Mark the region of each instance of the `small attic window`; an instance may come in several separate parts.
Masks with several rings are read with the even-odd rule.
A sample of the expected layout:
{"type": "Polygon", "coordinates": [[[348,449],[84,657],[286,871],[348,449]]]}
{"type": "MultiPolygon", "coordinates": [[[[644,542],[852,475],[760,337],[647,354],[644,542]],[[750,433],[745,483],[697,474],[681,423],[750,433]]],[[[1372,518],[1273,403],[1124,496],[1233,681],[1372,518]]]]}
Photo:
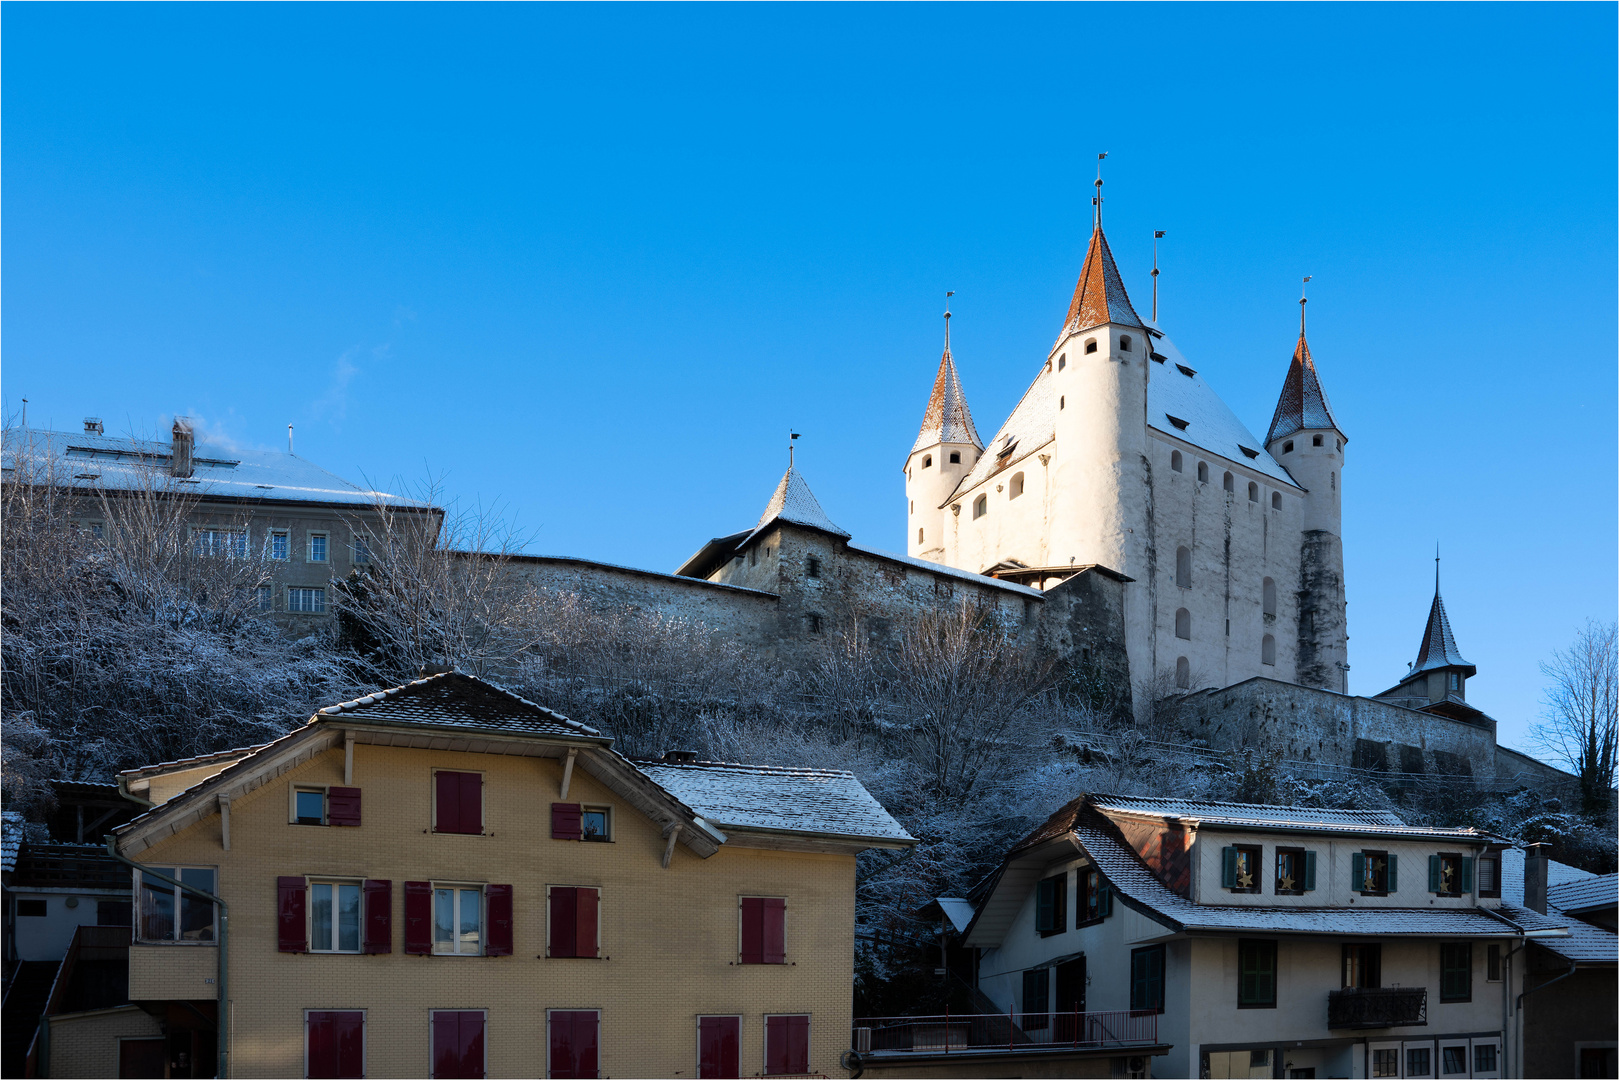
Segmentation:
{"type": "Polygon", "coordinates": [[[1239,448],[1245,456],[1251,459],[1257,459],[1259,451],[1239,444],[1239,448]]]}
{"type": "Polygon", "coordinates": [[[998,460],[1007,458],[1011,455],[1018,445],[1015,440],[1008,439],[997,453],[998,460]]]}
{"type": "Polygon", "coordinates": [[[1059,356],[1057,363],[1057,370],[1064,370],[1066,365],[1066,355],[1064,354],[1059,356]]]}
{"type": "Polygon", "coordinates": [[[926,468],[931,467],[932,463],[931,454],[924,457],[921,467],[926,468]]]}
{"type": "Polygon", "coordinates": [[[1094,338],[1086,341],[1084,350],[1086,354],[1096,353],[1097,349],[1097,343],[1094,338]]]}
{"type": "Polygon", "coordinates": [[[1312,446],[1317,447],[1323,446],[1323,436],[1319,435],[1312,436],[1312,446]]]}
{"type": "Polygon", "coordinates": [[[1283,453],[1291,453],[1294,449],[1294,442],[1290,440],[1283,444],[1283,453]]]}
{"type": "Polygon", "coordinates": [[[1150,353],[1150,358],[1154,361],[1161,363],[1167,362],[1167,357],[1155,351],[1150,353]]]}
{"type": "Polygon", "coordinates": [[[1166,413],[1165,416],[1174,427],[1178,430],[1184,431],[1188,429],[1189,421],[1182,419],[1166,413]]]}
{"type": "Polygon", "coordinates": [[[949,456],[949,463],[954,464],[960,464],[961,460],[960,452],[951,452],[949,456]]]}
{"type": "Polygon", "coordinates": [[[1123,335],[1120,339],[1120,345],[1121,351],[1128,352],[1132,351],[1132,338],[1128,335],[1123,335]]]}
{"type": "Polygon", "coordinates": [[[1181,364],[1176,364],[1178,370],[1184,375],[1190,378],[1195,377],[1196,373],[1195,370],[1181,364]]]}

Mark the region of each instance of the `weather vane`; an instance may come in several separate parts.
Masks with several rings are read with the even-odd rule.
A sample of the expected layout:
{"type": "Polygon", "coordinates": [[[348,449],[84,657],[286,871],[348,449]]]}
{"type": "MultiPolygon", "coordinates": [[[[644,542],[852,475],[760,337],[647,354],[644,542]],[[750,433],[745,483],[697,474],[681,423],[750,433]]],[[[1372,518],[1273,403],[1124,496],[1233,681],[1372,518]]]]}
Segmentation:
{"type": "Polygon", "coordinates": [[[1102,190],[1103,182],[1101,174],[1102,169],[1101,162],[1108,156],[1108,152],[1100,152],[1097,157],[1097,176],[1095,183],[1096,194],[1093,199],[1093,204],[1095,208],[1094,221],[1094,227],[1100,229],[1102,221],[1102,190]]]}
{"type": "Polygon", "coordinates": [[[1152,311],[1152,320],[1155,325],[1158,321],[1158,279],[1160,272],[1158,265],[1158,240],[1163,238],[1167,233],[1163,230],[1155,230],[1153,234],[1154,239],[1153,252],[1153,267],[1151,273],[1153,288],[1152,311]]]}
{"type": "Polygon", "coordinates": [[[1312,280],[1312,276],[1306,276],[1302,279],[1301,292],[1301,298],[1299,302],[1301,307],[1301,338],[1304,334],[1305,330],[1305,306],[1307,302],[1306,288],[1309,282],[1312,280]]]}

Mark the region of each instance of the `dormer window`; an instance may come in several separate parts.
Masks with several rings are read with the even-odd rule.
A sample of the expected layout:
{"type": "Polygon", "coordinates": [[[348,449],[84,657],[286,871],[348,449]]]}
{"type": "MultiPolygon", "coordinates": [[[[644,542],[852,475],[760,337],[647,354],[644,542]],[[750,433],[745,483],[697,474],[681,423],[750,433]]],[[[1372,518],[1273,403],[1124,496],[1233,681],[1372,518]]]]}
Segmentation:
{"type": "Polygon", "coordinates": [[[1132,341],[1131,337],[1127,335],[1123,335],[1120,339],[1120,347],[1121,351],[1126,352],[1132,351],[1132,341]]]}
{"type": "Polygon", "coordinates": [[[1091,354],[1097,352],[1097,343],[1095,339],[1088,339],[1085,344],[1084,350],[1086,354],[1091,354]]]}
{"type": "Polygon", "coordinates": [[[1189,378],[1194,377],[1196,373],[1194,369],[1182,364],[1176,364],[1178,370],[1184,375],[1189,378]]]}
{"type": "Polygon", "coordinates": [[[1177,430],[1184,431],[1189,427],[1189,421],[1166,413],[1166,418],[1177,430]]]}
{"type": "Polygon", "coordinates": [[[932,463],[931,454],[924,457],[921,467],[926,468],[931,467],[932,463]]]}

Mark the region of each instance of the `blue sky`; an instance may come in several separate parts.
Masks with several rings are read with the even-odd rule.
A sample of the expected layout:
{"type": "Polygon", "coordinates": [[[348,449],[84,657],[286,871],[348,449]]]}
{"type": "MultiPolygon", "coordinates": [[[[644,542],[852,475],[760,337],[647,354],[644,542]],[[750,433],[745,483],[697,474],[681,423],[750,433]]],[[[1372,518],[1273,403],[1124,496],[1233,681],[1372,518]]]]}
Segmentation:
{"type": "Polygon", "coordinates": [[[1615,617],[1615,9],[1613,5],[463,6],[7,5],[3,46],[5,412],[65,427],[97,414],[118,432],[150,433],[181,412],[235,443],[279,448],[294,423],[298,452],[347,477],[408,484],[439,474],[457,499],[501,506],[534,536],[530,549],[670,570],[703,541],[753,522],[784,466],[787,428],[803,432],[798,461],[832,518],[866,542],[904,549],[902,469],[938,359],[942,294],[956,290],[953,343],[971,405],[987,438],[1030,382],[1063,318],[1088,234],[1093,159],[1107,150],[1108,236],[1138,307],[1149,305],[1150,230],[1165,229],[1162,321],[1179,346],[1256,434],[1266,428],[1296,335],[1298,279],[1311,273],[1311,346],[1349,443],[1344,481],[1352,690],[1381,691],[1413,658],[1432,593],[1433,544],[1444,545],[1446,600],[1464,653],[1481,668],[1468,697],[1500,719],[1503,742],[1520,745],[1540,706],[1539,662],[1587,617],[1615,617]]]}

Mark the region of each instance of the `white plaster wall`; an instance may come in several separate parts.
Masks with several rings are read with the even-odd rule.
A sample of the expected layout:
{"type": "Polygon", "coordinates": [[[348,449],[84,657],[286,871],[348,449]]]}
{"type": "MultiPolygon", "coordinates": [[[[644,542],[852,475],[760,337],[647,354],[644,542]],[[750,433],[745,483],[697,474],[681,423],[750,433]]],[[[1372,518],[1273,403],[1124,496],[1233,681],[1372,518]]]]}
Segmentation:
{"type": "Polygon", "coordinates": [[[907,553],[911,556],[960,565],[949,561],[947,544],[949,511],[943,504],[975,464],[979,455],[978,449],[970,444],[937,444],[911,454],[906,467],[906,491],[908,516],[907,553]],[[960,453],[960,463],[950,463],[950,453],[960,453]],[[917,530],[920,526],[924,531],[923,541],[918,542],[917,530]],[[932,464],[924,467],[922,463],[927,458],[932,458],[932,464]]]}
{"type": "Polygon", "coordinates": [[[65,956],[76,928],[82,925],[96,925],[98,920],[97,899],[129,899],[129,891],[118,894],[108,891],[97,894],[23,890],[7,894],[13,900],[45,900],[47,914],[43,917],[17,916],[15,923],[15,936],[19,960],[27,961],[56,961],[65,956]],[[77,899],[77,906],[70,908],[66,904],[70,898],[77,899]]]}
{"type": "Polygon", "coordinates": [[[1051,470],[1049,462],[1053,447],[1050,443],[1036,452],[1028,452],[1021,458],[1014,456],[1007,466],[951,501],[951,507],[960,506],[959,515],[947,507],[943,512],[949,543],[945,561],[950,565],[977,572],[1004,560],[1016,560],[1030,566],[1050,565],[1047,552],[1051,526],[1051,470]],[[971,507],[981,494],[988,498],[986,516],[974,519],[971,507]],[[1025,477],[1024,493],[1014,499],[1011,494],[1011,479],[1020,473],[1025,477]]]}

